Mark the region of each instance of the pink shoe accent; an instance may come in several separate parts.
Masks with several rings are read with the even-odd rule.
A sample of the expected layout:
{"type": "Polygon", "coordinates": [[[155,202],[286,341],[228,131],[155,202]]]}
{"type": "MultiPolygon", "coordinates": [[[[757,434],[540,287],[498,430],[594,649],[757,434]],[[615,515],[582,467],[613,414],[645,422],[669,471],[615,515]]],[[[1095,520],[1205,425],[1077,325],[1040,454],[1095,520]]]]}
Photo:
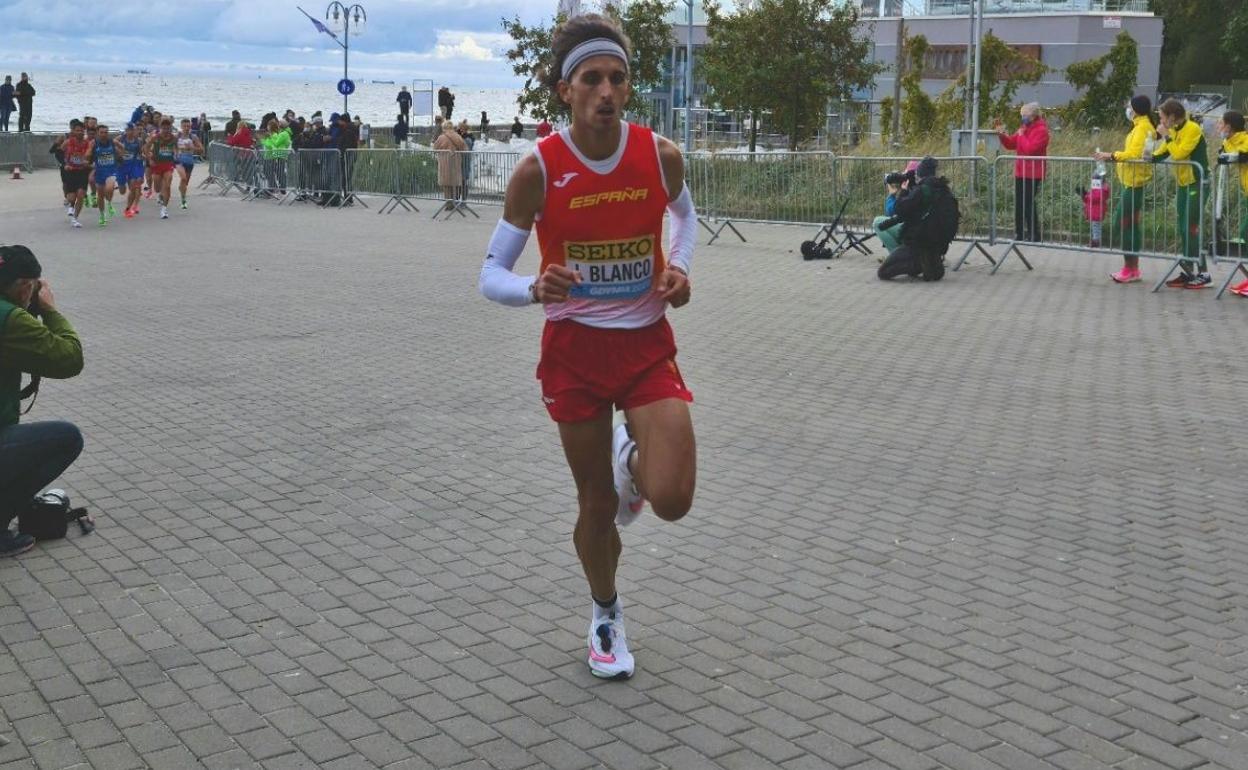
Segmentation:
{"type": "Polygon", "coordinates": [[[596,653],[591,644],[589,648],[589,655],[590,659],[596,662],[611,664],[617,662],[614,654],[603,655],[596,653]]]}
{"type": "Polygon", "coordinates": [[[1141,274],[1138,268],[1133,269],[1124,266],[1118,273],[1111,274],[1111,279],[1117,283],[1123,284],[1128,283],[1137,282],[1141,280],[1141,274]]]}
{"type": "Polygon", "coordinates": [[[1243,296],[1248,296],[1248,279],[1230,288],[1230,292],[1243,296]]]}

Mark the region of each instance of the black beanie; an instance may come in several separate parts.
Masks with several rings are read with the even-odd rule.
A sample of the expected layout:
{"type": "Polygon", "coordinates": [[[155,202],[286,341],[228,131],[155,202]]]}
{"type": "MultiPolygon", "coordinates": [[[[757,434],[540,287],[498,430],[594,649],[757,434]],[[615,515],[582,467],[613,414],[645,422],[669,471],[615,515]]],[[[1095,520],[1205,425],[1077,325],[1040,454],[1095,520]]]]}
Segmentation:
{"type": "Polygon", "coordinates": [[[1151,100],[1146,95],[1136,95],[1130,101],[1131,108],[1135,112],[1137,116],[1148,116],[1151,112],[1151,100]]]}
{"type": "Polygon", "coordinates": [[[919,178],[927,178],[935,176],[937,169],[937,161],[931,156],[925,156],[919,163],[916,170],[916,176],[919,178]]]}
{"type": "Polygon", "coordinates": [[[27,247],[19,245],[0,246],[0,288],[7,288],[20,278],[41,278],[41,266],[33,254],[27,247]]]}

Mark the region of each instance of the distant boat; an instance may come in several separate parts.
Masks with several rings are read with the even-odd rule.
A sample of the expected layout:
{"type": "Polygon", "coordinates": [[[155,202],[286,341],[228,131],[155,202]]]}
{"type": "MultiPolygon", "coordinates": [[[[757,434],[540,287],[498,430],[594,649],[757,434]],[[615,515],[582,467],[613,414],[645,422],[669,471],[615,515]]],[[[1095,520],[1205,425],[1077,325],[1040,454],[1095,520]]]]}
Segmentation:
{"type": "Polygon", "coordinates": [[[372,80],[371,83],[374,84],[385,84],[394,85],[396,81],[390,80],[372,80]]]}
{"type": "Polygon", "coordinates": [[[144,75],[151,74],[149,70],[145,69],[128,69],[125,74],[133,74],[144,75]]]}

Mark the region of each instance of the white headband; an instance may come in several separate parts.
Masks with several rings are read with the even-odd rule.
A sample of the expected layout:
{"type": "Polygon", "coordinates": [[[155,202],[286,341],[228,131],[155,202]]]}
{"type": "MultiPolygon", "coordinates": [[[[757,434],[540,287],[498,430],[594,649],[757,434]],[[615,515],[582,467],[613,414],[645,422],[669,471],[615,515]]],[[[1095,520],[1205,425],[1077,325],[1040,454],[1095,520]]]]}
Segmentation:
{"type": "Polygon", "coordinates": [[[628,64],[628,58],[623,48],[615,41],[605,38],[595,38],[586,41],[573,48],[564,59],[561,74],[561,78],[566,81],[577,66],[584,60],[593,56],[604,55],[614,56],[624,62],[626,69],[628,64]]]}

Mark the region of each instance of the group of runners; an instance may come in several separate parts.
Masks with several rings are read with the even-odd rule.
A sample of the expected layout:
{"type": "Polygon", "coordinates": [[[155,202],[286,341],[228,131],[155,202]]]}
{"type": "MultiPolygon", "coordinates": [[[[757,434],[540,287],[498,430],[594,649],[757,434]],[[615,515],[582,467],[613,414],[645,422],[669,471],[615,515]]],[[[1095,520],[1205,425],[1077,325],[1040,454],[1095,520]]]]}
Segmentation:
{"type": "Polygon", "coordinates": [[[177,176],[182,210],[188,209],[187,192],[197,156],[202,157],[204,148],[189,119],[182,119],[175,133],[173,118],[154,113],[126,125],[124,131],[115,133],[91,116],[71,121],[68,134],[57,139],[50,150],[57,158],[60,165],[66,212],[72,228],[83,227],[79,218],[84,207],[96,208],[99,213],[98,226],[105,227],[116,215],[115,196],[123,206],[123,216],[128,219],[139,215],[141,199],[158,198],[160,219],[167,219],[172,198],[173,179],[177,176]]]}

